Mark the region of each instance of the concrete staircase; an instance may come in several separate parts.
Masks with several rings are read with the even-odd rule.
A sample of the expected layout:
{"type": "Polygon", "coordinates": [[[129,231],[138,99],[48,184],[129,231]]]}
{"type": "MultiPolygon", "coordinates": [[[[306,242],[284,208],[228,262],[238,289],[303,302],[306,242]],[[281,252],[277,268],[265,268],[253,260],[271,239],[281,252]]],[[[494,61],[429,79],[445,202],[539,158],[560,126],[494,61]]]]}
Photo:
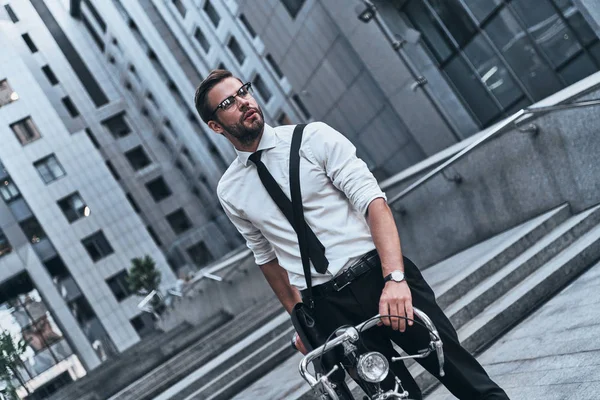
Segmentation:
{"type": "Polygon", "coordinates": [[[130,382],[141,377],[185,349],[191,344],[196,342],[216,328],[230,320],[232,316],[224,312],[216,314],[210,323],[198,329],[194,329],[190,324],[184,323],[167,332],[158,331],[142,340],[114,358],[107,361],[83,378],[53,394],[48,400],[105,400],[122,388],[126,387],[130,382]]]}
{"type": "MultiPolygon", "coordinates": [[[[600,258],[600,205],[573,216],[568,213],[568,206],[564,205],[514,230],[513,242],[498,253],[476,267],[472,266],[457,275],[454,286],[449,282],[439,286],[436,291],[442,306],[457,330],[461,342],[471,353],[479,353],[527,316],[600,258]],[[459,292],[457,286],[463,286],[462,295],[451,294],[459,292]],[[519,236],[519,231],[528,233],[519,236]]],[[[418,365],[414,364],[410,370],[417,378],[422,387],[430,389],[438,382],[418,365]]],[[[427,276],[441,275],[440,270],[450,268],[452,260],[447,260],[425,271],[427,276]]]]}
{"type": "MultiPolygon", "coordinates": [[[[600,205],[573,216],[569,206],[565,204],[428,268],[422,272],[436,293],[439,302],[457,329],[460,337],[466,348],[475,354],[484,349],[600,258],[600,205]]],[[[297,371],[283,373],[277,378],[277,367],[294,354],[289,345],[289,340],[293,331],[288,315],[284,312],[276,299],[272,299],[251,309],[214,329],[200,340],[110,397],[111,400],[177,400],[208,399],[217,400],[258,398],[252,387],[259,385],[273,385],[273,393],[286,393],[285,399],[314,399],[312,393],[304,388],[297,371]]],[[[437,381],[416,363],[411,363],[409,367],[422,387],[431,390],[437,381]]]]}
{"type": "MultiPolygon", "coordinates": [[[[490,346],[493,342],[518,323],[584,271],[600,258],[600,205],[572,216],[569,206],[565,204],[424,270],[423,274],[436,293],[438,301],[455,326],[462,342],[469,351],[477,353],[490,346]]],[[[407,365],[426,393],[433,389],[438,381],[415,362],[407,365]]],[[[280,386],[271,393],[285,393],[287,385],[292,389],[297,387],[302,378],[290,379],[290,372],[280,374],[288,379],[277,382],[275,370],[268,378],[280,386]]],[[[266,393],[267,380],[257,382],[244,392],[239,394],[236,399],[252,399],[255,393],[266,393]]],[[[301,394],[295,394],[293,398],[307,400],[316,398],[307,390],[301,394]]],[[[354,384],[357,396],[361,391],[354,384]]]]}
{"type": "Polygon", "coordinates": [[[193,394],[197,398],[223,399],[231,397],[230,392],[237,392],[279,363],[293,352],[289,345],[291,334],[291,324],[288,317],[277,300],[273,298],[265,304],[261,304],[237,316],[230,321],[215,328],[198,342],[191,344],[188,348],[132,383],[109,399],[129,400],[162,399],[160,398],[184,399],[193,394]],[[249,365],[254,365],[249,374],[243,374],[249,369],[249,365]],[[200,397],[195,392],[202,393],[200,397]]]}

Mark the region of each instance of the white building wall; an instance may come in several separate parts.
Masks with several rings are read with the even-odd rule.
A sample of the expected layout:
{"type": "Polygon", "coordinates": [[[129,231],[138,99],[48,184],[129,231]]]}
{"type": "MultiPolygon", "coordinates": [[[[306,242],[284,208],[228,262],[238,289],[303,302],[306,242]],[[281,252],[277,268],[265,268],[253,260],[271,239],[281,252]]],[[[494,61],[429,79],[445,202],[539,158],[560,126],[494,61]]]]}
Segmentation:
{"type": "MultiPolygon", "coordinates": [[[[0,109],[0,135],[3,139],[0,149],[0,159],[57,250],[119,351],[123,350],[140,340],[129,320],[139,313],[135,297],[118,304],[104,280],[131,265],[132,258],[148,254],[155,259],[163,277],[163,286],[167,287],[173,284],[175,279],[162,253],[149,236],[140,218],[132,209],[119,185],[112,177],[99,153],[93,146],[83,132],[71,134],[20,56],[12,48],[24,46],[16,44],[15,33],[5,34],[12,28],[3,23],[0,39],[0,77],[7,78],[11,86],[19,95],[20,99],[0,109]],[[91,216],[69,223],[55,202],[77,190],[91,210],[91,216]],[[94,263],[81,243],[81,239],[101,229],[114,250],[113,254],[94,263]],[[66,176],[46,186],[32,164],[53,152],[66,172],[66,176]],[[22,147],[8,125],[27,116],[31,117],[43,136],[39,139],[22,147]]],[[[20,258],[50,305],[76,347],[89,366],[94,366],[87,347],[81,340],[80,328],[63,311],[66,307],[56,292],[52,295],[52,282],[42,271],[40,261],[26,245],[20,258]]],[[[41,44],[42,32],[34,35],[41,44]]],[[[82,100],[80,109],[84,113],[86,102],[82,100]]],[[[12,262],[13,254],[1,262],[12,262]]]]}

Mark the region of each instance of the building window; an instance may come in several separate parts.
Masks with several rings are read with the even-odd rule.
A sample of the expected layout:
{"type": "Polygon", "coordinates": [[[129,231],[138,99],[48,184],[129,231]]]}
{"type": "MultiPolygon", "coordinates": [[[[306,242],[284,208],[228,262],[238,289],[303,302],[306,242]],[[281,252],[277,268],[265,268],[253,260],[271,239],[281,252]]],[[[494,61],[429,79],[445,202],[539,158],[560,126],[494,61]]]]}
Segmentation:
{"type": "Polygon", "coordinates": [[[281,113],[278,118],[277,121],[279,125],[291,125],[293,124],[291,120],[288,115],[284,112],[281,112],[281,113]]]}
{"type": "Polygon", "coordinates": [[[30,242],[30,243],[34,244],[39,242],[43,239],[47,237],[45,232],[39,223],[39,222],[35,216],[33,216],[19,223],[19,224],[25,235],[30,242]]]}
{"type": "Polygon", "coordinates": [[[199,44],[207,54],[210,49],[210,44],[206,37],[199,27],[197,27],[194,33],[194,37],[199,44]]]}
{"type": "Polygon", "coordinates": [[[57,78],[49,66],[50,65],[46,65],[42,67],[42,71],[43,71],[45,75],[48,80],[53,86],[58,84],[59,82],[57,78]]]}
{"type": "Polygon", "coordinates": [[[239,17],[240,20],[245,28],[252,38],[254,38],[257,36],[255,30],[254,30],[244,14],[240,14],[239,17]]]}
{"type": "Polygon", "coordinates": [[[8,239],[2,230],[0,228],[0,257],[11,252],[12,251],[12,247],[9,242],[8,239]]]}
{"type": "Polygon", "coordinates": [[[188,161],[191,165],[195,166],[196,165],[196,161],[195,161],[187,147],[183,146],[181,151],[184,156],[188,161]]]}
{"type": "Polygon", "coordinates": [[[181,208],[167,215],[166,216],[167,221],[175,233],[179,234],[183,233],[191,228],[192,224],[184,210],[181,208]]]}
{"type": "Polygon", "coordinates": [[[117,301],[121,302],[122,301],[133,294],[129,287],[127,280],[128,276],[127,270],[124,270],[107,279],[106,282],[115,297],[117,301]]]}
{"type": "Polygon", "coordinates": [[[185,18],[186,14],[186,9],[182,1],[183,0],[172,0],[173,5],[174,5],[182,17],[185,18]]]}
{"type": "Polygon", "coordinates": [[[501,1],[459,0],[436,1],[427,0],[409,0],[398,6],[410,22],[422,35],[423,42],[465,106],[483,129],[501,118],[544,98],[600,69],[600,60],[592,58],[594,46],[600,46],[600,40],[570,0],[546,0],[533,2],[525,0],[501,1]]]}
{"type": "Polygon", "coordinates": [[[18,17],[17,16],[14,12],[10,5],[7,4],[4,6],[12,22],[15,23],[19,21],[18,17]]]}
{"type": "Polygon", "coordinates": [[[131,133],[130,128],[127,123],[125,119],[125,113],[121,113],[111,117],[101,122],[116,140],[117,139],[127,136],[131,133]]]}
{"type": "Polygon", "coordinates": [[[97,140],[90,129],[89,128],[85,128],[85,132],[88,137],[96,149],[100,149],[101,147],[97,140]]]}
{"type": "Polygon", "coordinates": [[[227,46],[234,56],[240,65],[242,65],[246,57],[246,56],[237,40],[232,36],[229,41],[227,46]]]}
{"type": "Polygon", "coordinates": [[[78,110],[77,109],[74,104],[68,96],[67,96],[63,98],[62,97],[62,101],[69,114],[72,118],[74,118],[80,115],[78,110]]]}
{"type": "Polygon", "coordinates": [[[9,203],[21,197],[20,193],[15,185],[10,179],[6,179],[1,182],[0,187],[0,194],[6,203],[9,203]]]}
{"type": "Polygon", "coordinates": [[[71,312],[78,322],[79,324],[84,325],[88,322],[96,318],[96,316],[88,301],[82,296],[80,296],[69,302],[68,301],[68,306],[71,312]]]}
{"type": "Polygon", "coordinates": [[[38,130],[33,121],[30,117],[24,119],[9,125],[22,145],[25,145],[40,138],[41,136],[38,130]]]}
{"type": "Polygon", "coordinates": [[[211,1],[212,0],[207,0],[203,8],[203,9],[215,27],[218,27],[220,21],[220,17],[218,13],[214,7],[211,1]]]}
{"type": "Polygon", "coordinates": [[[13,102],[19,99],[18,95],[10,86],[7,80],[2,80],[0,83],[0,107],[4,106],[13,102]]]}
{"type": "Polygon", "coordinates": [[[71,223],[83,217],[86,217],[90,215],[90,210],[83,200],[78,192],[75,192],[70,195],[56,202],[69,222],[71,223]]]}
{"type": "Polygon", "coordinates": [[[106,161],[105,163],[110,172],[115,180],[120,180],[120,176],[110,161],[106,161]]]}
{"type": "Polygon", "coordinates": [[[97,232],[81,240],[82,245],[84,246],[92,260],[96,262],[103,258],[115,252],[114,251],[102,231],[97,231],[97,232]]]}
{"type": "Polygon", "coordinates": [[[186,251],[190,257],[192,261],[197,267],[201,267],[207,264],[213,260],[213,258],[206,245],[203,241],[201,241],[186,249],[186,251]]]}
{"type": "Polygon", "coordinates": [[[254,79],[252,83],[252,87],[256,89],[256,90],[260,96],[264,101],[266,103],[271,99],[272,95],[271,91],[270,91],[265,83],[261,77],[260,74],[257,74],[254,79]]]}
{"type": "Polygon", "coordinates": [[[80,18],[84,26],[85,27],[92,38],[94,42],[103,53],[105,50],[105,44],[101,36],[97,33],[95,29],[90,22],[85,16],[84,14],[80,14],[80,18]]]}
{"type": "Polygon", "coordinates": [[[38,50],[36,46],[30,37],[29,34],[26,33],[22,35],[22,37],[30,51],[32,52],[30,53],[36,53],[38,50]]]}
{"type": "Polygon", "coordinates": [[[172,194],[171,190],[162,177],[158,177],[151,181],[147,182],[145,186],[151,195],[155,202],[159,202],[164,199],[168,197],[172,194]]]}
{"type": "Polygon", "coordinates": [[[66,175],[65,171],[54,154],[48,156],[33,163],[41,177],[44,183],[48,184],[66,175]]]}
{"type": "Polygon", "coordinates": [[[271,54],[266,54],[265,58],[269,65],[275,73],[278,78],[281,79],[285,76],[284,75],[280,68],[273,58],[271,54]]]}
{"type": "Polygon", "coordinates": [[[295,94],[291,97],[296,105],[300,110],[305,118],[306,119],[310,119],[311,117],[310,113],[309,112],[304,104],[300,98],[299,95],[295,94]]]}
{"type": "Polygon", "coordinates": [[[146,227],[149,234],[158,247],[162,246],[162,243],[154,230],[149,224],[147,227],[146,227]]]}
{"type": "Polygon", "coordinates": [[[126,152],[125,155],[131,166],[135,171],[137,171],[146,167],[152,163],[150,159],[144,150],[142,146],[138,146],[126,152]]]}
{"type": "Polygon", "coordinates": [[[281,0],[282,3],[285,8],[293,19],[295,19],[302,7],[305,1],[306,0],[281,0]]]}

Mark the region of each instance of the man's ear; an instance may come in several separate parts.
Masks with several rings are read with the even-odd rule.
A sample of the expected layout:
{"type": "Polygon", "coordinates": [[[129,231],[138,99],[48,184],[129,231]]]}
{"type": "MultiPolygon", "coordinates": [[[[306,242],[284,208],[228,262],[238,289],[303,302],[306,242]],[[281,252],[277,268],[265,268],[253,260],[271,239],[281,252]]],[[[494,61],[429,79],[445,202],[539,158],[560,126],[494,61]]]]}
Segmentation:
{"type": "Polygon", "coordinates": [[[207,125],[210,129],[219,134],[221,134],[223,133],[223,129],[221,125],[217,122],[213,120],[210,120],[207,125]]]}

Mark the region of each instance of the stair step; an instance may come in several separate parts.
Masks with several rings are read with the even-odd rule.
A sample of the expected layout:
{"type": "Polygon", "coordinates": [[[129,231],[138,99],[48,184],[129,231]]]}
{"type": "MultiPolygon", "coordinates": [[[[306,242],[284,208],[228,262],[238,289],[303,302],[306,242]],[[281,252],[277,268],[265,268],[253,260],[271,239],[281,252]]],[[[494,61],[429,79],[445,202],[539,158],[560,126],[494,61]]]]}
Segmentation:
{"type": "MultiPolygon", "coordinates": [[[[541,304],[596,262],[600,257],[600,224],[583,235],[545,264],[486,308],[478,315],[458,330],[458,335],[464,347],[472,353],[477,353],[487,346],[513,326],[526,317],[541,304]]],[[[421,387],[430,388],[438,382],[419,365],[415,364],[409,369],[421,387]]],[[[586,213],[598,212],[596,207],[586,213]]]]}
{"type": "Polygon", "coordinates": [[[467,250],[424,270],[423,275],[435,292],[439,306],[445,308],[457,300],[471,288],[499,270],[505,265],[521,254],[558,225],[565,221],[571,214],[569,204],[564,204],[554,209],[467,250]]]}
{"type": "Polygon", "coordinates": [[[187,393],[188,387],[193,384],[197,390],[196,382],[201,382],[202,379],[213,370],[227,364],[231,359],[239,354],[243,354],[244,349],[248,348],[251,344],[259,340],[273,330],[288,322],[290,318],[288,314],[280,311],[276,316],[267,322],[255,327],[251,331],[244,333],[243,337],[239,338],[228,346],[221,348],[219,354],[207,361],[195,365],[194,369],[188,372],[160,394],[155,395],[154,400],[168,400],[180,398],[184,398],[186,396],[180,396],[180,393],[187,393]]]}
{"type": "Polygon", "coordinates": [[[445,312],[449,317],[455,328],[458,329],[481,312],[489,305],[501,296],[508,292],[516,285],[559,253],[600,222],[600,207],[595,207],[570,218],[530,247],[520,255],[483,281],[445,309],[445,312]]]}
{"type": "Polygon", "coordinates": [[[295,352],[290,345],[290,338],[295,329],[291,326],[264,348],[247,357],[243,363],[241,363],[221,378],[218,383],[212,387],[219,390],[211,395],[207,400],[228,400],[255,381],[258,377],[262,376],[294,354],[295,352]]]}
{"type": "Polygon", "coordinates": [[[232,352],[228,357],[223,357],[220,361],[220,363],[212,368],[175,395],[170,398],[172,400],[182,400],[192,396],[206,398],[213,392],[217,392],[222,388],[227,387],[240,376],[253,369],[255,364],[259,363],[261,359],[267,358],[272,355],[277,348],[277,344],[282,341],[292,350],[289,344],[293,331],[288,315],[285,313],[276,318],[276,322],[273,327],[267,331],[248,340],[244,340],[243,343],[236,352],[232,352]],[[260,354],[260,358],[256,359],[256,354],[260,354]]]}
{"type": "Polygon", "coordinates": [[[236,317],[216,329],[210,334],[169,360],[125,388],[111,398],[115,400],[148,400],[176,385],[187,376],[218,357],[226,350],[242,340],[250,333],[254,331],[281,313],[282,308],[277,299],[272,299],[265,304],[259,305],[236,317]]]}

